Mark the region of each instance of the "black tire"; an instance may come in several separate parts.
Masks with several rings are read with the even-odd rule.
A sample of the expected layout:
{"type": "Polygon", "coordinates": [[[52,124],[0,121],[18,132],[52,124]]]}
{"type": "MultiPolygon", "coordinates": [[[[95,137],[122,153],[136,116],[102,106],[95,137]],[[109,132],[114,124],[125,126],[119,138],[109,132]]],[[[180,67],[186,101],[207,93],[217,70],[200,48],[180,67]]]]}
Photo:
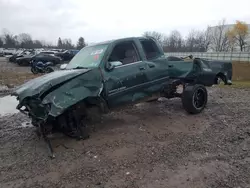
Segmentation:
{"type": "Polygon", "coordinates": [[[54,71],[54,69],[53,68],[49,66],[50,67],[46,67],[45,70],[46,73],[50,73],[54,71]]]}
{"type": "Polygon", "coordinates": [[[203,111],[204,108],[206,107],[207,103],[208,96],[206,87],[202,85],[197,84],[195,85],[187,85],[184,90],[182,96],[182,103],[183,107],[188,113],[193,114],[197,114],[203,111]]]}
{"type": "Polygon", "coordinates": [[[38,74],[38,72],[36,68],[32,67],[31,68],[31,72],[34,74],[38,74]]]}
{"type": "Polygon", "coordinates": [[[23,63],[22,61],[18,61],[17,63],[20,67],[21,65],[22,67],[23,63]]]}
{"type": "Polygon", "coordinates": [[[158,98],[154,98],[156,99],[150,99],[145,102],[150,102],[148,103],[153,102],[159,101],[158,100],[158,98]]]}
{"type": "MultiPolygon", "coordinates": [[[[84,140],[89,138],[89,129],[86,122],[86,117],[80,117],[78,113],[77,115],[76,109],[72,108],[71,111],[67,112],[63,112],[65,113],[61,116],[57,118],[57,126],[61,132],[63,132],[66,136],[80,140],[84,140]]],[[[81,108],[80,110],[82,110],[81,108]]]]}

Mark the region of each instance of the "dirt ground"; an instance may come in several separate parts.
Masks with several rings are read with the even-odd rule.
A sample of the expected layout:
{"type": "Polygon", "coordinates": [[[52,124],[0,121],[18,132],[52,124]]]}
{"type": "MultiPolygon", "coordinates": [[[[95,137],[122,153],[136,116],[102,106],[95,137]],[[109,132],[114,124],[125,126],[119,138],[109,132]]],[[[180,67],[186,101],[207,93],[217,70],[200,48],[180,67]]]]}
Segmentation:
{"type": "MultiPolygon", "coordinates": [[[[32,73],[29,66],[18,66],[17,64],[13,63],[7,62],[5,57],[0,57],[0,85],[10,85],[12,86],[19,85],[31,79],[41,75],[42,74],[35,75],[32,73]]],[[[59,69],[59,66],[61,65],[57,65],[53,67],[55,70],[59,69]]]]}
{"type": "Polygon", "coordinates": [[[34,128],[30,127],[28,118],[19,113],[8,116],[0,117],[0,187],[8,188],[63,187],[68,188],[72,187],[109,188],[205,188],[250,188],[250,116],[250,89],[236,89],[228,86],[222,88],[214,87],[208,88],[209,94],[209,99],[207,107],[200,115],[188,115],[182,107],[180,99],[163,100],[147,103],[142,103],[124,108],[106,115],[99,121],[92,122],[93,130],[89,139],[82,141],[78,141],[62,136],[55,137],[52,142],[55,152],[56,158],[52,160],[48,157],[47,148],[43,141],[38,139],[34,132],[34,128]]]}

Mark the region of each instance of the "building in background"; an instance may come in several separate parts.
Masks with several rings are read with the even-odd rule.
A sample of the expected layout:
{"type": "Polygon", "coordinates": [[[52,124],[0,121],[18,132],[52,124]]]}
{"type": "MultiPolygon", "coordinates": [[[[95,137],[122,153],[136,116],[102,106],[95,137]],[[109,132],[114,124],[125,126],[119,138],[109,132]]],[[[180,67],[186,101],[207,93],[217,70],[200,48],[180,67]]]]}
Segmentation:
{"type": "MultiPolygon", "coordinates": [[[[207,31],[211,41],[208,50],[208,52],[223,51],[231,51],[240,52],[240,48],[239,45],[236,44],[232,46],[229,45],[228,40],[227,33],[230,29],[231,31],[235,25],[236,24],[221,24],[221,25],[210,27],[209,26],[207,31]]],[[[249,33],[245,41],[247,43],[244,47],[244,50],[242,51],[249,52],[250,52],[250,24],[247,24],[249,33]]]]}

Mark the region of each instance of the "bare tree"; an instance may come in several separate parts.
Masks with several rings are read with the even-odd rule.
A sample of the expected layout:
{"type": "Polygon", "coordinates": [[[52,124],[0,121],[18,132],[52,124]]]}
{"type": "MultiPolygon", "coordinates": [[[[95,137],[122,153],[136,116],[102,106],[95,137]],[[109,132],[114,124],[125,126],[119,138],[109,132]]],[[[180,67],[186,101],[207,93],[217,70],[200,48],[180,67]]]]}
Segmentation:
{"type": "Polygon", "coordinates": [[[211,26],[210,28],[209,25],[205,31],[203,31],[204,39],[204,51],[207,52],[211,43],[212,39],[210,34],[211,30],[211,26]]]}
{"type": "Polygon", "coordinates": [[[43,47],[42,42],[38,40],[34,40],[33,43],[33,47],[36,48],[42,48],[43,47]]]}
{"type": "Polygon", "coordinates": [[[33,43],[32,38],[29,34],[25,33],[20,33],[22,34],[19,34],[17,38],[21,48],[33,48],[33,43]]]}
{"type": "Polygon", "coordinates": [[[197,36],[198,34],[196,30],[191,30],[188,35],[185,44],[186,42],[186,50],[189,52],[197,51],[197,36]]]}
{"type": "Polygon", "coordinates": [[[178,32],[180,31],[175,30],[171,32],[169,36],[165,37],[163,44],[164,51],[171,52],[183,51],[184,43],[185,43],[180,33],[178,32]]]}
{"type": "Polygon", "coordinates": [[[227,51],[228,49],[228,37],[227,35],[228,29],[225,24],[227,22],[224,19],[223,20],[219,22],[218,26],[212,27],[209,28],[209,34],[211,38],[211,45],[210,45],[212,50],[219,52],[223,51],[227,51]]]}
{"type": "Polygon", "coordinates": [[[4,45],[2,38],[0,38],[0,47],[3,47],[3,43],[4,45]]]}
{"type": "Polygon", "coordinates": [[[10,33],[7,29],[3,29],[3,33],[4,47],[7,48],[15,48],[17,45],[17,37],[10,33]]]}
{"type": "Polygon", "coordinates": [[[185,50],[191,52],[206,52],[210,43],[211,40],[210,39],[207,31],[191,30],[188,35],[186,41],[186,43],[185,50]]]}
{"type": "Polygon", "coordinates": [[[152,37],[156,39],[161,45],[163,45],[164,39],[165,38],[164,34],[154,31],[147,31],[143,33],[143,36],[146,37],[152,37]]]}

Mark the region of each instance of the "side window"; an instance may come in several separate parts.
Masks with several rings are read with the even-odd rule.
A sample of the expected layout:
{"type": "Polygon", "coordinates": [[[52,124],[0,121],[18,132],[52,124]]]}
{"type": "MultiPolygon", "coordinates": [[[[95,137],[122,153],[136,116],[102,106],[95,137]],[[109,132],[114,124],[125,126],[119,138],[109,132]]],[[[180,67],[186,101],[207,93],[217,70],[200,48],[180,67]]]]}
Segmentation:
{"type": "Polygon", "coordinates": [[[144,39],[140,41],[142,46],[147,59],[149,60],[152,59],[159,57],[161,54],[157,46],[153,40],[149,39],[144,39]]]}
{"type": "Polygon", "coordinates": [[[140,59],[138,53],[134,44],[132,41],[125,41],[127,42],[122,42],[116,45],[113,49],[109,57],[108,62],[117,61],[123,62],[122,63],[123,65],[128,64],[139,61],[140,59]]]}

